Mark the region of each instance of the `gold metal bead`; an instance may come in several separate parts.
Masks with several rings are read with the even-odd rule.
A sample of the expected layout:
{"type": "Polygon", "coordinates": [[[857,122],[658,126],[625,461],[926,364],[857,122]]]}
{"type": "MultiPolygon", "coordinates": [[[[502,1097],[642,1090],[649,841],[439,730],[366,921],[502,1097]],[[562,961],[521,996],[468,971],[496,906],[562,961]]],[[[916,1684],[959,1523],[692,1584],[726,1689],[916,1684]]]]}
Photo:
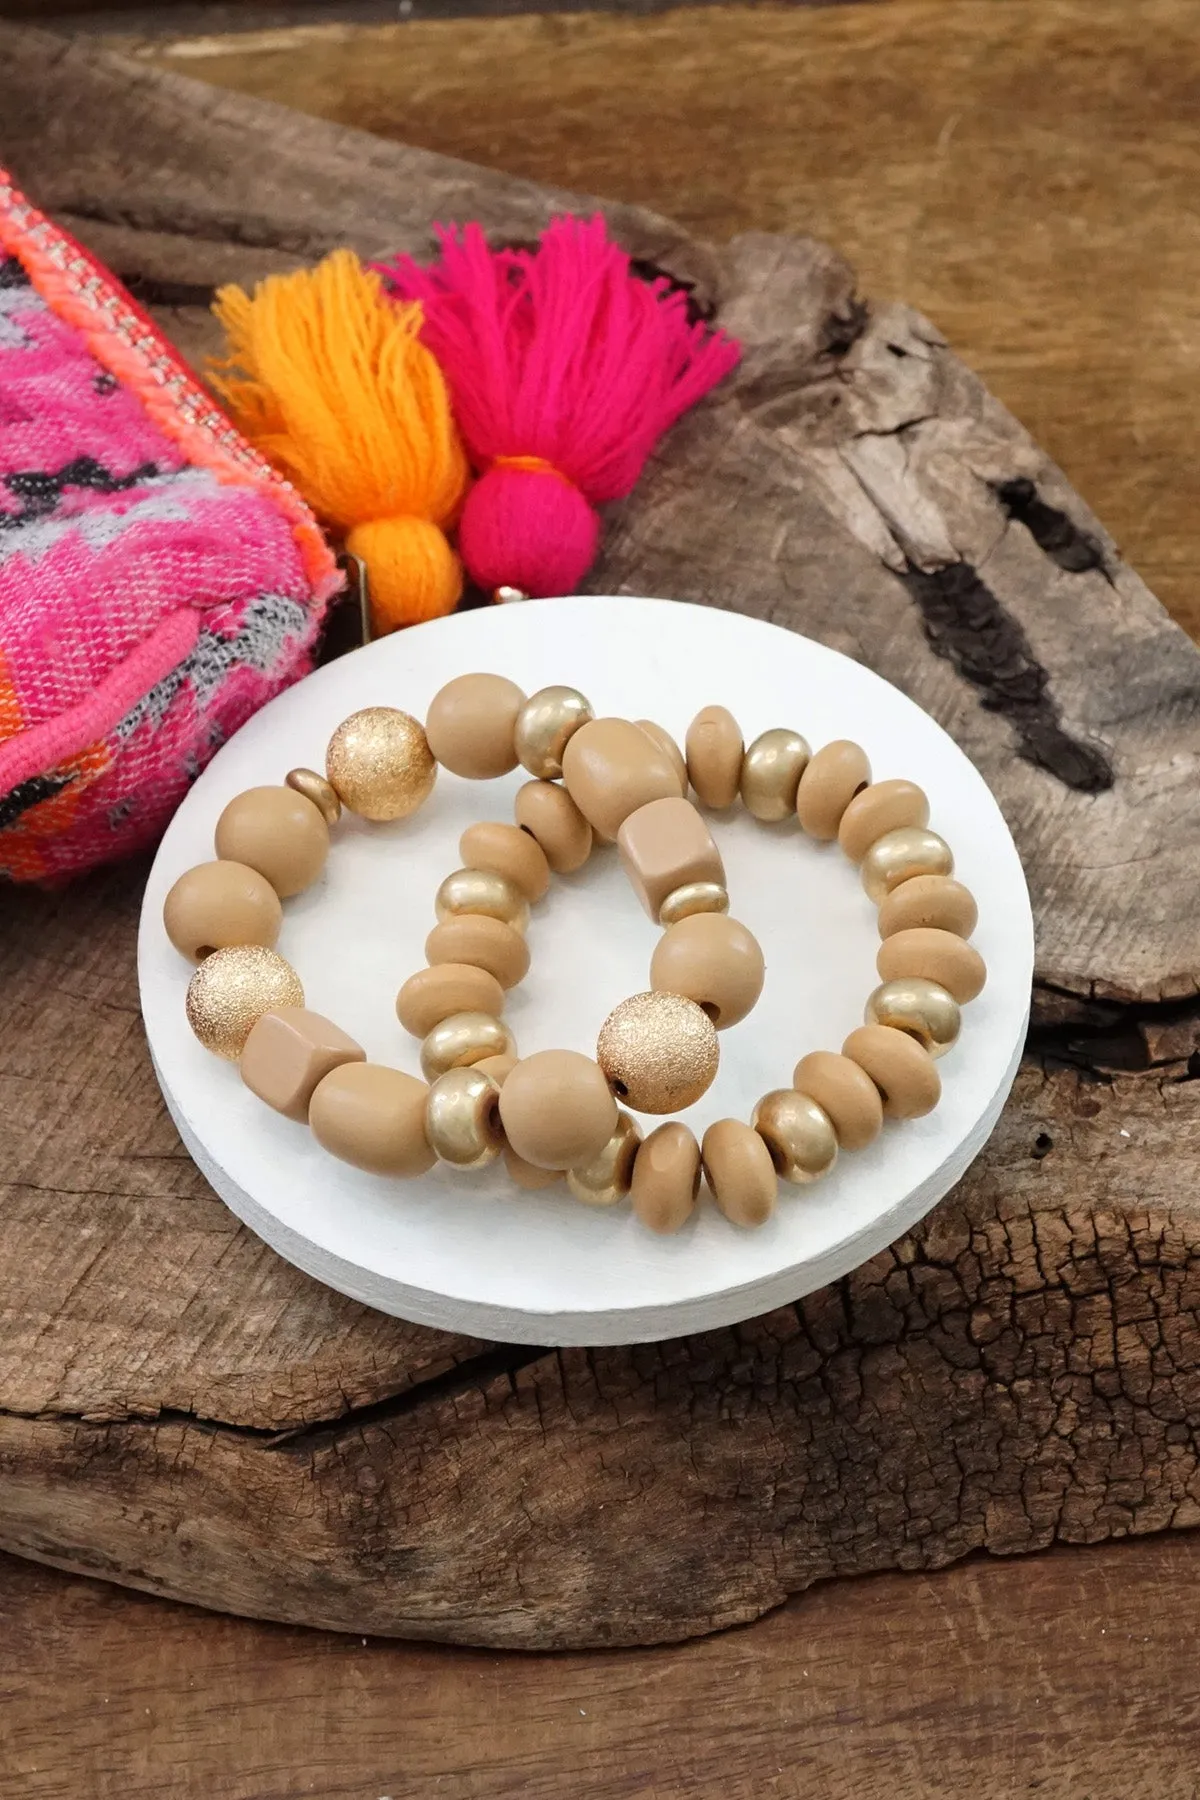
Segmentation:
{"type": "Polygon", "coordinates": [[[822,1177],[834,1166],[838,1151],[838,1140],[831,1120],[823,1108],[809,1096],[791,1088],[771,1091],[760,1100],[753,1114],[753,1126],[766,1145],[777,1173],[782,1179],[794,1185],[804,1185],[822,1177]]]}
{"type": "Polygon", "coordinates": [[[583,1203],[599,1207],[611,1206],[625,1198],[630,1191],[635,1160],[642,1140],[642,1134],[637,1124],[627,1112],[619,1111],[616,1130],[598,1155],[587,1166],[567,1172],[567,1185],[574,1197],[583,1203]]]}
{"type": "Polygon", "coordinates": [[[460,869],[447,876],[437,891],[435,906],[438,922],[444,922],[459,915],[482,915],[496,919],[523,934],[529,923],[529,902],[515,883],[499,873],[490,870],[460,869]]]}
{"type": "Polygon", "coordinates": [[[530,596],[518,588],[510,586],[501,586],[493,590],[492,598],[494,604],[509,604],[525,602],[529,600],[530,596]]]}
{"type": "Polygon", "coordinates": [[[811,747],[799,733],[785,728],[774,728],[763,733],[755,739],[744,753],[740,779],[740,792],[743,802],[754,817],[764,822],[779,822],[794,815],[799,781],[811,757],[811,747]]]}
{"type": "Polygon", "coordinates": [[[883,983],[869,996],[864,1012],[864,1023],[888,1026],[903,1031],[917,1040],[932,1058],[940,1057],[953,1046],[959,1036],[961,1017],[959,1005],[947,990],[931,980],[919,977],[908,977],[883,983]]]}
{"type": "Polygon", "coordinates": [[[191,1029],[205,1048],[231,1061],[238,1061],[252,1027],[264,1013],[282,1007],[304,1007],[304,992],[299,978],[289,964],[273,950],[255,944],[214,949],[200,964],[190,981],[186,998],[186,1016],[191,1029]]]}
{"type": "Polygon", "coordinates": [[[426,1104],[426,1135],[429,1145],[441,1160],[461,1169],[481,1168],[494,1161],[503,1147],[504,1139],[498,1111],[499,1088],[491,1078],[476,1067],[453,1068],[440,1075],[430,1088],[426,1104]]]}
{"type": "Polygon", "coordinates": [[[372,706],[350,715],[333,733],[326,752],[326,774],[344,807],[368,820],[383,821],[405,818],[416,812],[432,790],[438,769],[421,724],[407,713],[390,707],[372,706]]]}
{"type": "Polygon", "coordinates": [[[950,848],[939,835],[926,827],[910,826],[898,828],[881,836],[867,851],[861,863],[862,886],[877,906],[901,883],[918,876],[930,875],[949,876],[953,871],[954,859],[950,848]]]}
{"type": "Polygon", "coordinates": [[[291,769],[285,777],[286,785],[310,800],[324,816],[327,825],[332,827],[341,819],[342,805],[336,790],[326,778],[315,771],[303,767],[291,769]]]}
{"type": "Polygon", "coordinates": [[[490,1057],[515,1055],[516,1047],[512,1034],[500,1019],[483,1012],[461,1012],[450,1016],[434,1026],[423,1040],[421,1050],[421,1067],[426,1080],[432,1082],[451,1069],[470,1066],[490,1057]]]}
{"type": "Polygon", "coordinates": [[[663,992],[648,992],[630,997],[612,1011],[602,1026],[597,1045],[597,1060],[616,1096],[638,1112],[662,1115],[686,1108],[700,1098],[715,1077],[719,1062],[718,1038],[713,1023],[697,1003],[680,995],[663,992]]]}
{"type": "Polygon", "coordinates": [[[556,779],[562,775],[562,755],[568,741],[576,730],[594,717],[593,710],[583,694],[568,686],[550,686],[533,693],[518,714],[514,732],[514,742],[519,762],[532,775],[541,779],[556,779]]]}
{"type": "Polygon", "coordinates": [[[703,881],[684,884],[669,894],[660,907],[659,924],[668,927],[698,913],[728,913],[729,896],[724,884],[703,881]]]}

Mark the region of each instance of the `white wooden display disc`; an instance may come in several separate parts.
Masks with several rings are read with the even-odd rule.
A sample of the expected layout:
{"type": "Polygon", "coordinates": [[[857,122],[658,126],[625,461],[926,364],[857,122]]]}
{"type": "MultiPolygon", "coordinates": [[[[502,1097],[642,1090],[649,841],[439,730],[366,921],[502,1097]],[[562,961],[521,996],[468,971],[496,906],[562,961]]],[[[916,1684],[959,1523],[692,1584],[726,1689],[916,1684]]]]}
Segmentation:
{"type": "MultiPolygon", "coordinates": [[[[801,636],[730,612],[629,597],[582,597],[475,610],[394,635],[325,667],[263,709],[217,755],[174,816],[149,877],[140,928],[139,970],[146,1034],[165,1097],[185,1144],[220,1197],[278,1252],[315,1277],[377,1309],[448,1330],[528,1344],[591,1345],[652,1340],[739,1321],[822,1286],[869,1258],[922,1217],[966,1169],[991,1132],[1016,1072],[1026,1029],[1033,960],[1031,911],[1018,855],[995,800],[968,759],[926,713],[869,670],[801,636]],[[344,716],[371,703],[397,706],[423,719],[432,696],[453,675],[476,670],[505,673],[529,692],[555,682],[581,687],[598,714],[654,718],[680,739],[701,705],[728,705],[749,741],[768,726],[793,725],[816,746],[843,735],[863,743],[876,779],[905,776],[921,784],[981,912],[974,940],[990,968],[985,993],[965,1010],[960,1043],[941,1062],[943,1101],[927,1119],[891,1124],[866,1152],[842,1155],[832,1175],[809,1190],[781,1186],[777,1217],[758,1232],[729,1226],[707,1196],[678,1237],[655,1238],[624,1207],[596,1211],[573,1202],[564,1185],[533,1195],[513,1189],[500,1165],[466,1176],[443,1168],[407,1183],[370,1176],[340,1163],[242,1087],[236,1067],[203,1051],[184,1021],[189,967],[168,942],[161,920],[164,895],[183,870],[212,857],[214,822],[230,797],[300,765],[322,768],[325,742],[344,716]]],[[[808,842],[794,824],[766,828],[739,808],[711,820],[726,863],[732,912],[755,932],[767,957],[765,993],[750,1018],[721,1035],[721,1067],[711,1090],[684,1116],[697,1134],[722,1115],[748,1119],[763,1092],[789,1084],[795,1061],[812,1048],[839,1049],[876,982],[877,914],[840,849],[808,842]]],[[[344,817],[321,882],[286,904],[279,948],[302,977],[307,1003],[351,1032],[372,1059],[419,1072],[418,1045],[395,1020],[395,991],[421,966],[437,885],[458,863],[458,836],[475,819],[509,819],[522,770],[492,783],[469,783],[444,773],[416,818],[383,827],[344,817]]],[[[532,972],[509,997],[508,1016],[522,1053],[567,1046],[593,1055],[600,1023],[620,999],[645,990],[657,931],[635,901],[611,849],[597,853],[580,875],[556,880],[531,922],[532,972]]]]}

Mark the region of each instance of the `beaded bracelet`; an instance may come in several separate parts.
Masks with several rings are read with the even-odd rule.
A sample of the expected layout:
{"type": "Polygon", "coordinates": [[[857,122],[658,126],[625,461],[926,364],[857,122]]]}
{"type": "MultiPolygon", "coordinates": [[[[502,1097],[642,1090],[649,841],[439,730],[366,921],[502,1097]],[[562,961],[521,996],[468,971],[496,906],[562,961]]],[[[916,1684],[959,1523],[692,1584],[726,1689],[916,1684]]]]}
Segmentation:
{"type": "Polygon", "coordinates": [[[654,722],[598,718],[577,689],[549,687],[529,698],[505,677],[475,673],[453,679],[432,700],[425,726],[397,709],[371,706],[343,721],[328,743],[325,774],[293,768],[282,785],[252,788],[227,804],[215,828],[216,859],[184,873],[166,896],[163,920],[172,943],[198,965],[187,990],[187,1020],[205,1047],[238,1063],[246,1086],[343,1160],[374,1173],[412,1177],[442,1161],[466,1170],[503,1158],[517,1186],[543,1188],[564,1176],[576,1199],[603,1207],[630,1196],[637,1216],[655,1231],[676,1231],[694,1210],[703,1173],[724,1216],[743,1227],[763,1224],[776,1206],[778,1180],[807,1185],[877,1136],[885,1119],[921,1117],[936,1105],[942,1088],[935,1062],[958,1038],[961,1006],[981,992],[987,971],[968,939],[978,918],[973,896],[954,878],[951,849],[929,826],[927,796],[908,780],[873,782],[860,746],[842,739],[814,753],[798,732],[774,728],[745,748],[735,719],[722,707],[705,707],[689,726],[684,751],[654,722]],[[723,860],[688,787],[714,811],[741,802],[766,823],[795,816],[810,838],[841,843],[879,909],[878,985],[840,1053],[812,1051],[797,1063],[791,1085],[763,1096],[750,1122],[716,1120],[698,1140],[676,1120],[643,1137],[631,1113],[677,1113],[701,1098],[718,1070],[718,1032],[748,1016],[763,989],[764,956],[750,931],[730,916],[723,860]],[[366,1060],[364,1050],[330,1021],[306,1009],[300,977],[275,950],[284,900],[318,878],[343,807],[370,821],[412,816],[432,791],[439,765],[470,780],[506,775],[520,763],[533,778],[517,792],[513,824],[477,823],[459,841],[463,865],[440,885],[425,968],[402,985],[395,1004],[401,1024],[420,1039],[423,1079],[366,1060]],[[581,868],[597,842],[615,841],[635,893],[664,932],[651,958],[650,989],[619,1004],[601,1026],[595,1059],[564,1049],[521,1058],[502,1016],[505,993],[530,967],[524,929],[552,876],[581,868]]]}

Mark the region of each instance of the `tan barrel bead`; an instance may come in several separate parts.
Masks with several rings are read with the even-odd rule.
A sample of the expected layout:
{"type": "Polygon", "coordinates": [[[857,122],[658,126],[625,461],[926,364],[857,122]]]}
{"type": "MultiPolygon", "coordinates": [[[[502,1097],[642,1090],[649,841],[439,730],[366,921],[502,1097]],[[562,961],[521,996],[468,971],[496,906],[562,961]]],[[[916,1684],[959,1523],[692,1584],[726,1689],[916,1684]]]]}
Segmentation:
{"type": "Polygon", "coordinates": [[[435,896],[435,912],[439,923],[459,915],[475,915],[491,917],[522,933],[528,926],[529,908],[525,894],[508,878],[493,871],[465,868],[453,872],[444,879],[435,896]]]}
{"type": "Polygon", "coordinates": [[[670,1121],[656,1128],[642,1143],[635,1158],[630,1189],[633,1212],[648,1229],[663,1235],[677,1232],[694,1212],[701,1179],[700,1148],[692,1131],[680,1121],[670,1121]]]}
{"type": "Polygon", "coordinates": [[[986,965],[978,952],[955,933],[933,928],[912,928],[894,933],[881,943],[876,960],[878,973],[885,983],[906,976],[922,976],[946,989],[960,1005],[970,1002],[982,991],[987,979],[986,965]]]}
{"type": "Polygon", "coordinates": [[[816,1101],[829,1116],[841,1147],[850,1151],[863,1149],[878,1136],[883,1124],[883,1105],[879,1090],[864,1068],[843,1054],[817,1050],[801,1058],[793,1073],[793,1087],[816,1101]]]}
{"type": "Polygon", "coordinates": [[[838,830],[838,842],[852,862],[859,864],[873,843],[892,830],[908,826],[926,826],[929,818],[929,801],[923,790],[912,782],[900,778],[870,784],[851,800],[843,813],[838,830]]]}
{"type": "Polygon", "coordinates": [[[421,807],[435,785],[438,767],[421,724],[412,716],[396,708],[375,705],[356,712],[340,724],[330,738],[325,757],[326,776],[346,809],[376,823],[410,817],[421,807]]]}
{"type": "Polygon", "coordinates": [[[859,1027],[848,1035],[841,1052],[865,1070],[881,1093],[884,1111],[887,1116],[900,1119],[924,1116],[934,1109],[941,1095],[940,1077],[932,1059],[917,1041],[906,1033],[887,1026],[871,1024],[859,1027]]]}
{"type": "Polygon", "coordinates": [[[501,1088],[500,1113],[506,1136],[515,1153],[536,1166],[560,1170],[584,1165],[599,1153],[615,1131],[618,1108],[598,1063],[578,1052],[549,1049],[519,1061],[501,1088]]]}
{"type": "Polygon", "coordinates": [[[953,871],[954,859],[949,847],[939,835],[925,827],[910,826],[895,829],[875,841],[867,851],[861,863],[862,886],[877,907],[894,888],[913,878],[925,875],[949,876],[953,871]]]}
{"type": "Polygon", "coordinates": [[[504,1053],[483,1058],[477,1064],[471,1065],[488,1075],[499,1088],[516,1065],[518,1059],[515,1053],[504,1053]]]}
{"type": "Polygon", "coordinates": [[[869,784],[871,772],[867,756],[860,746],[849,740],[835,740],[815,753],[808,763],[800,779],[797,791],[796,809],[800,824],[808,835],[820,841],[832,841],[837,835],[842,817],[855,795],[869,784]]]}
{"type": "Polygon", "coordinates": [[[431,1082],[451,1069],[471,1066],[488,1057],[515,1054],[515,1041],[509,1028],[497,1016],[477,1010],[451,1014],[432,1027],[422,1042],[420,1057],[423,1076],[431,1082]]]}
{"type": "Polygon", "coordinates": [[[454,1068],[443,1072],[430,1086],[426,1107],[425,1129],[428,1141],[438,1158],[460,1169],[478,1169],[495,1161],[504,1146],[498,1111],[499,1089],[494,1081],[476,1066],[454,1068]]]}
{"type": "Polygon", "coordinates": [[[402,1026],[414,1036],[423,1039],[437,1025],[452,1015],[467,1012],[490,1014],[498,1018],[504,1006],[504,992],[493,974],[475,965],[447,962],[418,971],[403,984],[396,997],[396,1014],[402,1026]]]}
{"type": "Polygon", "coordinates": [[[426,938],[425,953],[429,964],[436,965],[447,962],[471,964],[486,970],[506,989],[512,988],[524,978],[530,968],[530,953],[524,937],[510,925],[482,914],[458,914],[437,925],[426,938]]]}
{"type": "Polygon", "coordinates": [[[769,1150],[757,1132],[744,1121],[728,1118],[715,1121],[705,1132],[701,1147],[702,1166],[709,1186],[720,1210],[732,1223],[749,1228],[761,1227],[772,1216],[777,1200],[778,1180],[769,1150]]]}
{"type": "Polygon", "coordinates": [[[304,1007],[304,991],[298,975],[275,950],[257,944],[220,947],[203,959],[192,975],[185,997],[185,1014],[191,1030],[206,1049],[231,1061],[238,1061],[251,1028],[264,1013],[286,1006],[304,1007]]]}
{"type": "Polygon", "coordinates": [[[593,842],[592,828],[564,788],[546,781],[536,780],[526,784],[518,791],[514,804],[514,816],[519,827],[533,837],[544,853],[551,870],[560,874],[573,873],[584,865],[591,853],[593,842]]]}
{"type": "Polygon", "coordinates": [[[704,818],[690,801],[676,795],[649,802],[629,815],[621,825],[617,838],[619,857],[634,892],[651,920],[658,923],[663,902],[680,887],[705,882],[725,887],[724,863],[704,818]]]}
{"type": "Polygon", "coordinates": [[[563,686],[551,686],[536,691],[525,703],[517,717],[514,730],[514,744],[518,761],[534,776],[545,780],[558,778],[562,773],[562,756],[571,735],[594,716],[589,702],[578,690],[563,686]]]}
{"type": "Polygon", "coordinates": [[[569,740],[563,756],[563,780],[568,793],[594,830],[603,836],[614,840],[623,822],[632,812],[658,798],[679,797],[678,778],[670,758],[647,734],[630,721],[604,717],[585,724],[569,740]]]}
{"type": "Polygon", "coordinates": [[[832,1168],[837,1158],[838,1142],[833,1124],[828,1114],[811,1096],[790,1087],[769,1092],[757,1103],[752,1122],[768,1149],[777,1174],[792,1185],[804,1185],[819,1179],[832,1168]]]}
{"type": "Polygon", "coordinates": [[[761,995],[765,973],[764,956],[755,936],[738,921],[717,913],[700,913],[688,917],[669,927],[662,935],[651,957],[650,986],[657,991],[681,994],[699,1004],[720,1031],[747,1017],[761,995]]]}
{"type": "Polygon", "coordinates": [[[864,1023],[894,1027],[912,1035],[934,1059],[947,1053],[957,1041],[961,1026],[960,1008],[949,992],[937,983],[915,975],[884,982],[871,993],[864,1008],[864,1023]]]}
{"type": "Polygon", "coordinates": [[[794,815],[799,781],[811,757],[811,747],[799,733],[785,728],[773,728],[759,735],[746,750],[742,762],[739,785],[742,801],[753,816],[764,822],[780,822],[794,815]]]}
{"type": "Polygon", "coordinates": [[[436,1158],[426,1136],[426,1106],[429,1090],[424,1082],[399,1070],[366,1062],[346,1063],[325,1076],[312,1094],[308,1118],[314,1137],[329,1153],[354,1166],[380,1175],[407,1177],[423,1174],[433,1167],[436,1158]]]}
{"type": "Polygon", "coordinates": [[[688,918],[700,914],[727,914],[729,905],[728,891],[721,882],[692,882],[673,890],[663,901],[659,911],[658,922],[666,929],[688,918]]]}
{"type": "Polygon", "coordinates": [[[742,733],[732,714],[722,706],[706,706],[698,712],[688,728],[685,741],[686,766],[690,783],[702,803],[710,808],[726,809],[738,798],[744,748],[742,733]]]}
{"type": "Polygon", "coordinates": [[[462,835],[459,846],[462,863],[468,868],[494,872],[505,877],[521,890],[531,903],[544,897],[549,885],[550,871],[546,856],[532,835],[511,824],[488,821],[469,826],[462,835]]]}
{"type": "Polygon", "coordinates": [[[471,779],[493,779],[516,768],[515,724],[527,697],[513,681],[495,674],[471,673],[453,679],[436,694],[429,708],[424,731],[435,759],[454,774],[471,779]]]}
{"type": "Polygon", "coordinates": [[[688,791],[688,778],[686,762],[682,752],[675,740],[662,726],[653,721],[643,719],[635,721],[636,726],[648,735],[670,760],[678,778],[680,795],[686,798],[688,791]]]}
{"type": "Polygon", "coordinates": [[[641,1141],[641,1130],[628,1113],[619,1110],[616,1129],[600,1152],[585,1165],[567,1171],[567,1185],[573,1197],[582,1203],[598,1207],[606,1207],[620,1203],[629,1193],[635,1161],[641,1141]]]}
{"type": "Polygon", "coordinates": [[[563,1171],[559,1169],[545,1169],[528,1162],[513,1151],[511,1145],[506,1145],[503,1154],[505,1166],[509,1176],[516,1186],[528,1191],[538,1191],[552,1186],[563,1180],[563,1171]]]}
{"type": "Polygon", "coordinates": [[[965,939],[972,935],[978,920],[978,910],[973,896],[965,886],[948,876],[920,875],[904,881],[890,892],[880,906],[878,920],[879,935],[885,939],[900,931],[919,928],[948,930],[965,939]]]}
{"type": "Polygon", "coordinates": [[[322,872],[329,850],[329,830],[324,818],[313,802],[286,786],[261,786],[246,791],[229,802],[218,819],[214,838],[217,857],[249,866],[265,877],[282,899],[297,894],[311,885],[322,872]]]}
{"type": "Polygon", "coordinates": [[[263,1014],[251,1029],[240,1057],[240,1074],[246,1086],[273,1109],[298,1122],[306,1121],[313,1091],[330,1071],[347,1063],[365,1061],[365,1051],[337,1025],[321,1015],[301,1007],[285,1007],[263,1014]]]}
{"type": "Polygon", "coordinates": [[[308,799],[318,807],[330,828],[339,822],[342,812],[342,803],[336,791],[326,777],[308,768],[298,767],[289,771],[285,777],[285,784],[308,799]]]}
{"type": "Polygon", "coordinates": [[[198,962],[215,949],[238,945],[275,946],[282,919],[282,908],[278,894],[266,877],[244,863],[214,860],[189,870],[174,883],[164,902],[163,923],[170,941],[189,961],[198,962]]]}

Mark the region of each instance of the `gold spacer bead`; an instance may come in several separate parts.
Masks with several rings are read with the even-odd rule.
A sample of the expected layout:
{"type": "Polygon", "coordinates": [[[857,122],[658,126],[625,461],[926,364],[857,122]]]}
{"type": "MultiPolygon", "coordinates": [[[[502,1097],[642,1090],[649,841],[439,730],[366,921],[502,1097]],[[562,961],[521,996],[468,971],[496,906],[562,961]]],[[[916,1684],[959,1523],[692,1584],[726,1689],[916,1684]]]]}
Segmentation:
{"type": "Polygon", "coordinates": [[[281,1007],[304,1007],[304,991],[299,978],[289,964],[272,949],[255,945],[216,948],[202,961],[191,978],[186,994],[186,1016],[191,1029],[205,1048],[233,1062],[239,1059],[250,1031],[263,1014],[281,1007]]]}
{"type": "Polygon", "coordinates": [[[811,746],[799,733],[785,728],[774,728],[759,735],[744,752],[740,778],[740,796],[752,816],[764,822],[779,822],[794,816],[799,781],[811,757],[811,746]]]}
{"type": "Polygon", "coordinates": [[[784,1180],[794,1185],[803,1185],[821,1178],[832,1168],[837,1158],[838,1144],[835,1129],[826,1111],[812,1098],[793,1089],[771,1091],[761,1099],[755,1109],[752,1124],[766,1145],[777,1173],[784,1180]]]}
{"type": "Polygon", "coordinates": [[[529,902],[516,884],[503,875],[490,870],[460,869],[447,876],[439,888],[435,900],[436,918],[442,923],[461,914],[487,916],[509,925],[518,932],[524,933],[529,923],[529,902]]]}
{"type": "Polygon", "coordinates": [[[862,885],[877,907],[896,888],[907,880],[924,875],[951,875],[954,865],[953,854],[943,838],[926,827],[910,826],[898,828],[882,836],[866,851],[861,864],[862,885]]]}
{"type": "Polygon", "coordinates": [[[498,1157],[504,1142],[498,1111],[499,1088],[491,1078],[476,1067],[450,1069],[431,1084],[426,1104],[426,1134],[430,1147],[441,1160],[461,1169],[476,1169],[488,1165],[498,1157]]]}
{"type": "Polygon", "coordinates": [[[512,1034],[501,1020],[482,1012],[462,1012],[448,1017],[433,1027],[423,1040],[421,1051],[421,1068],[427,1081],[433,1082],[451,1069],[470,1066],[490,1057],[515,1055],[516,1045],[512,1034]]]}
{"type": "Polygon", "coordinates": [[[705,913],[727,914],[729,906],[729,896],[726,888],[721,883],[700,881],[684,884],[668,895],[659,909],[659,924],[668,927],[696,914],[705,913]]]}
{"type": "Polygon", "coordinates": [[[654,1114],[672,1113],[696,1102],[713,1082],[719,1063],[719,1046],[715,1028],[707,1013],[696,1002],[675,993],[652,992],[632,996],[612,1011],[602,1026],[597,1045],[597,1060],[613,1092],[635,1111],[654,1114]]]}
{"type": "Polygon", "coordinates": [[[883,983],[871,993],[864,1009],[864,1023],[888,1026],[903,1031],[918,1041],[931,1057],[937,1058],[945,1054],[957,1041],[961,1025],[961,1012],[958,1004],[947,990],[935,982],[919,977],[906,977],[883,983]]]}
{"type": "Polygon", "coordinates": [[[575,731],[594,717],[592,707],[582,692],[567,686],[548,686],[531,695],[518,714],[514,730],[514,744],[519,763],[532,775],[540,779],[556,779],[562,775],[562,757],[567,743],[575,731]]]}
{"type": "Polygon", "coordinates": [[[642,1140],[640,1128],[628,1113],[619,1110],[616,1130],[599,1154],[588,1165],[567,1172],[567,1184],[573,1196],[582,1203],[598,1207],[612,1206],[625,1198],[630,1191],[635,1160],[642,1140]]]}
{"type": "Polygon", "coordinates": [[[285,778],[286,785],[306,798],[316,806],[325,819],[327,826],[331,827],[339,822],[342,811],[342,804],[337,792],[327,779],[315,771],[303,767],[290,770],[285,778]]]}
{"type": "Polygon", "coordinates": [[[396,708],[377,706],[360,710],[345,720],[333,733],[326,752],[326,774],[344,807],[371,821],[388,821],[408,817],[419,809],[433,788],[437,773],[437,765],[420,722],[396,708]]]}

